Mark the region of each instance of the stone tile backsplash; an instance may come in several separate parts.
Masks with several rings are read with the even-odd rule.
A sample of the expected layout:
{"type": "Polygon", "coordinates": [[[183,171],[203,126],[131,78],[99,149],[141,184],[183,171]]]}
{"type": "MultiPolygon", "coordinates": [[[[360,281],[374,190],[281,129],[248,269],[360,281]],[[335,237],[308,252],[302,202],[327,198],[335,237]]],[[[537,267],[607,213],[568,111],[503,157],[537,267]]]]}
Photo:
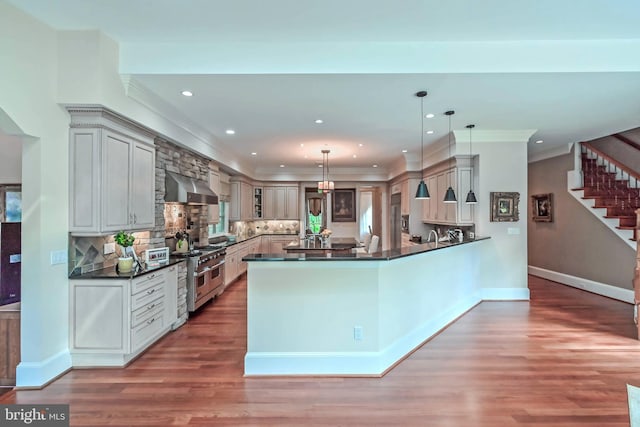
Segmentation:
{"type": "Polygon", "coordinates": [[[240,239],[244,239],[259,234],[298,234],[300,231],[300,222],[296,220],[256,220],[252,221],[240,221],[229,223],[229,232],[236,235],[240,239]]]}

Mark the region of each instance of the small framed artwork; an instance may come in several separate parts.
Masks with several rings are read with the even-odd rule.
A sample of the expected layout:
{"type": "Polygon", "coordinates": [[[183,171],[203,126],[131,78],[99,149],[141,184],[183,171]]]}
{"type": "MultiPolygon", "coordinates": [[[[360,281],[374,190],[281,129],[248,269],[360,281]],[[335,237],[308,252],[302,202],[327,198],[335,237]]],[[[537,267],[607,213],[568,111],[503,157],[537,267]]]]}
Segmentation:
{"type": "Polygon", "coordinates": [[[532,217],[533,221],[538,222],[552,222],[552,207],[553,209],[552,200],[552,193],[547,193],[545,194],[531,195],[532,201],[532,217]]]}
{"type": "Polygon", "coordinates": [[[519,213],[518,206],[520,197],[518,192],[490,192],[491,208],[490,222],[515,222],[519,221],[519,213]]]}
{"type": "Polygon", "coordinates": [[[355,197],[356,189],[334,189],[332,196],[332,222],[356,222],[356,214],[355,197]]]}

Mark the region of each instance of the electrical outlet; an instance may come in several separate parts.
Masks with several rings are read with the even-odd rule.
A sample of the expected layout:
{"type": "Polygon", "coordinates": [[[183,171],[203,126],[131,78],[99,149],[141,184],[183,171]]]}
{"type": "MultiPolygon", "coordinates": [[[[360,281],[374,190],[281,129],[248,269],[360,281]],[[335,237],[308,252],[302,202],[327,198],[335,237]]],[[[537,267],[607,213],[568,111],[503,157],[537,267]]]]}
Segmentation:
{"type": "Polygon", "coordinates": [[[469,234],[469,239],[475,239],[475,233],[473,231],[469,231],[468,236],[469,234]]]}
{"type": "Polygon", "coordinates": [[[105,243],[103,249],[103,254],[107,255],[115,252],[115,242],[110,242],[112,243],[105,243]]]}
{"type": "Polygon", "coordinates": [[[362,326],[354,326],[354,339],[355,341],[359,341],[363,340],[363,330],[362,326]]]}
{"type": "Polygon", "coordinates": [[[105,255],[110,254],[115,252],[115,242],[110,242],[112,243],[105,243],[103,246],[103,254],[105,255]]]}

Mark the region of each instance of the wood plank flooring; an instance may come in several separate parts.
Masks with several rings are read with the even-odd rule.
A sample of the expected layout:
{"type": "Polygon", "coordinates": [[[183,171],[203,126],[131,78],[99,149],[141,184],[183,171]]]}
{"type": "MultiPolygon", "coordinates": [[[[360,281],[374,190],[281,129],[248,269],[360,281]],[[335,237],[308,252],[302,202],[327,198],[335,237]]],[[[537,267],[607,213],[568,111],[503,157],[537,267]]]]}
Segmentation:
{"type": "Polygon", "coordinates": [[[640,385],[640,342],[635,339],[636,328],[632,320],[633,306],[530,276],[531,302],[483,302],[406,359],[383,378],[317,378],[311,377],[243,378],[243,361],[246,345],[246,283],[241,279],[181,328],[167,336],[126,369],[97,369],[73,370],[42,390],[11,392],[0,396],[0,403],[70,403],[72,426],[120,425],[273,426],[329,425],[336,426],[629,426],[625,383],[640,385]]]}

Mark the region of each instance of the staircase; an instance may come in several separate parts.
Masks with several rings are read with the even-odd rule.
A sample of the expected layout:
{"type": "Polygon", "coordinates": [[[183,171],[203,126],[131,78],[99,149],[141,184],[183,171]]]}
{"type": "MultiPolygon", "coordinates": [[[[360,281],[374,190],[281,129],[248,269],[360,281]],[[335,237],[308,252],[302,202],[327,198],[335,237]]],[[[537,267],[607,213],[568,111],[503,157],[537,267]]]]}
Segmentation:
{"type": "Polygon", "coordinates": [[[588,143],[584,142],[579,145],[580,149],[576,149],[576,170],[569,172],[568,186],[569,192],[633,249],[636,250],[636,242],[639,238],[636,226],[636,211],[640,206],[640,173],[612,158],[588,143]]]}

